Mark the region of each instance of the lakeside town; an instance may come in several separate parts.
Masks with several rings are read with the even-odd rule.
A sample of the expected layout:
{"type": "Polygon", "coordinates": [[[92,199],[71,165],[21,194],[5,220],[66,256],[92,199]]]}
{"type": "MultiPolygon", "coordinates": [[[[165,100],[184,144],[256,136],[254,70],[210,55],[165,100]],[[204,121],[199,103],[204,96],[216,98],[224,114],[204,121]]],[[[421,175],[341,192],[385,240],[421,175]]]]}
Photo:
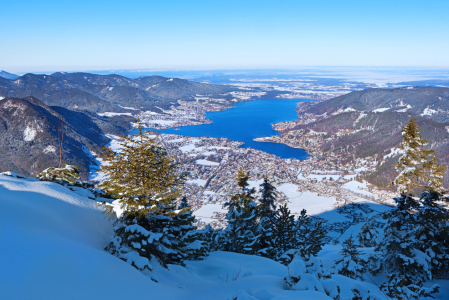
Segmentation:
{"type": "MultiPolygon", "coordinates": [[[[351,167],[342,168],[336,165],[336,160],[323,159],[313,155],[305,160],[289,159],[283,159],[272,154],[251,148],[245,148],[242,142],[230,140],[226,138],[194,137],[172,134],[162,134],[158,132],[146,133],[151,137],[157,137],[168,152],[179,163],[180,171],[187,173],[187,179],[184,191],[198,221],[197,225],[201,228],[208,224],[214,228],[222,228],[226,226],[225,216],[226,212],[224,205],[232,194],[238,192],[235,178],[238,168],[241,167],[250,172],[250,188],[255,188],[257,200],[259,196],[259,186],[263,180],[264,176],[268,176],[269,180],[278,189],[277,205],[287,204],[293,214],[299,215],[302,209],[306,208],[309,214],[315,215],[355,202],[374,202],[388,205],[393,195],[386,191],[377,189],[365,182],[357,181],[359,174],[375,166],[375,162],[370,160],[358,161],[351,167]]],[[[117,146],[120,142],[120,137],[110,136],[113,140],[111,144],[117,146]]]]}

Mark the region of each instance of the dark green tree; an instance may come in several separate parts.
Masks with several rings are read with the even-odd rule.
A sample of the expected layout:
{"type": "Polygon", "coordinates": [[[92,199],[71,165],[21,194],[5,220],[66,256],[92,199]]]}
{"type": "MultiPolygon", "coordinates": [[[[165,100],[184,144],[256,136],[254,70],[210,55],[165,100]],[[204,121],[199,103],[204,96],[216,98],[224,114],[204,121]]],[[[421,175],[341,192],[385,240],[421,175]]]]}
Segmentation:
{"type": "Polygon", "coordinates": [[[254,201],[254,196],[255,192],[254,188],[248,189],[249,172],[244,171],[244,170],[241,166],[237,173],[236,180],[239,190],[239,192],[231,196],[229,202],[224,205],[228,207],[227,219],[228,223],[227,234],[227,250],[240,253],[252,254],[256,253],[258,246],[258,236],[255,235],[257,223],[256,203],[254,201]]]}
{"type": "Polygon", "coordinates": [[[138,125],[139,134],[131,137],[123,136],[122,150],[116,153],[106,147],[103,152],[106,164],[102,165],[102,170],[109,179],[100,186],[113,197],[119,200],[123,213],[117,220],[115,226],[115,235],[111,242],[106,249],[113,254],[141,270],[151,269],[150,261],[155,257],[162,265],[173,264],[181,264],[188,256],[183,238],[186,233],[184,226],[192,221],[188,213],[181,211],[180,216],[176,211],[176,201],[180,194],[184,181],[184,177],[178,173],[178,167],[157,140],[157,138],[151,139],[145,134],[139,122],[138,125]]]}
{"type": "Polygon", "coordinates": [[[340,260],[335,261],[336,268],[339,274],[349,277],[353,279],[363,279],[363,274],[367,272],[366,263],[360,256],[364,253],[360,252],[357,246],[354,242],[352,235],[343,242],[342,249],[339,253],[342,257],[340,260]]]}
{"type": "Polygon", "coordinates": [[[273,222],[273,230],[276,240],[275,239],[276,256],[276,260],[281,260],[285,264],[287,264],[294,258],[286,253],[287,251],[295,248],[295,224],[294,215],[292,215],[286,204],[279,206],[273,222]]]}
{"type": "Polygon", "coordinates": [[[273,231],[273,222],[275,218],[276,210],[276,188],[269,182],[268,177],[264,177],[264,181],[260,186],[261,197],[259,202],[259,206],[257,207],[258,223],[256,231],[256,236],[259,236],[259,248],[257,254],[266,257],[270,258],[274,258],[276,252],[275,247],[276,236],[273,231]]]}

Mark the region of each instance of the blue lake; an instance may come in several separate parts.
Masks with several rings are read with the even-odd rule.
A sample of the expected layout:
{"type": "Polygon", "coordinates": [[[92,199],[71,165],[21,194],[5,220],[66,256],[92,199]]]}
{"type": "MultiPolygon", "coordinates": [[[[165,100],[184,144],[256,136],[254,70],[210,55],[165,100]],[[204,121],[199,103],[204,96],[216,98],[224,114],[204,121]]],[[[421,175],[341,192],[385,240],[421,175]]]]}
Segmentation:
{"type": "MultiPolygon", "coordinates": [[[[313,101],[306,99],[267,99],[238,103],[233,105],[235,108],[217,112],[210,112],[206,113],[207,118],[213,120],[212,124],[178,127],[178,131],[172,128],[158,131],[165,133],[184,135],[197,137],[206,136],[217,138],[220,137],[225,137],[231,140],[245,142],[240,148],[245,148],[249,147],[273,154],[283,158],[294,158],[303,160],[310,156],[302,149],[292,148],[282,144],[258,142],[252,140],[256,137],[278,135],[277,131],[272,130],[271,123],[283,122],[298,119],[295,110],[297,103],[307,101],[313,101]]],[[[155,130],[150,128],[146,130],[155,130]]]]}

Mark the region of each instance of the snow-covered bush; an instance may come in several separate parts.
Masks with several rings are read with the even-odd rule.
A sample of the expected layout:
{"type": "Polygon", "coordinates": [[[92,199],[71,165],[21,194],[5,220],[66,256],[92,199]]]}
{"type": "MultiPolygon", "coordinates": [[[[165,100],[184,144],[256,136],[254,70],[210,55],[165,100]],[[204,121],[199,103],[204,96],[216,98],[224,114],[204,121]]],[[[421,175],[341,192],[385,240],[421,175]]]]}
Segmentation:
{"type": "Polygon", "coordinates": [[[435,284],[431,288],[427,288],[413,284],[408,284],[407,280],[404,276],[395,274],[388,275],[388,281],[383,283],[380,288],[386,295],[392,299],[401,300],[418,299],[430,296],[435,293],[439,292],[439,285],[435,284]]]}
{"type": "Polygon", "coordinates": [[[325,292],[322,285],[314,274],[308,273],[306,267],[304,263],[301,259],[295,259],[289,264],[288,269],[288,275],[286,278],[286,282],[292,290],[313,290],[321,292],[325,292]]]}
{"type": "Polygon", "coordinates": [[[323,268],[321,261],[313,257],[309,261],[305,261],[298,255],[288,266],[288,275],[285,279],[288,286],[293,290],[312,290],[324,293],[336,300],[340,300],[340,288],[336,281],[332,280],[329,272],[323,268]]]}
{"type": "Polygon", "coordinates": [[[371,295],[369,290],[360,284],[358,283],[354,283],[351,289],[354,295],[352,299],[353,300],[381,300],[371,295]]]}
{"type": "Polygon", "coordinates": [[[74,185],[78,183],[81,184],[79,172],[78,167],[64,164],[61,168],[57,168],[51,167],[44,170],[36,177],[43,181],[48,181],[55,182],[59,183],[63,185],[74,185]]]}

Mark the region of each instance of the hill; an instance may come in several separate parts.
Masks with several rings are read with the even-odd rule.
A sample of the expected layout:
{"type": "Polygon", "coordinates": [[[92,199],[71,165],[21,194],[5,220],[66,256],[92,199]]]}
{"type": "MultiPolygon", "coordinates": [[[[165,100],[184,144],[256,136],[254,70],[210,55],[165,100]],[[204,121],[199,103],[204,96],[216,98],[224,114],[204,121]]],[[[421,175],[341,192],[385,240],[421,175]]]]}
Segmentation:
{"type": "Polygon", "coordinates": [[[27,74],[12,80],[1,78],[0,83],[0,96],[23,98],[27,96],[32,96],[38,98],[47,105],[61,106],[70,109],[81,109],[96,113],[109,112],[126,112],[127,110],[121,107],[129,107],[139,110],[147,110],[160,111],[160,108],[168,108],[172,105],[177,105],[177,100],[192,100],[197,95],[213,95],[225,97],[221,95],[239,89],[231,86],[214,85],[189,81],[175,78],[167,78],[159,76],[141,77],[134,80],[118,75],[100,75],[85,73],[67,73],[60,72],[50,75],[27,74]]]}
{"type": "Polygon", "coordinates": [[[2,77],[6,79],[13,80],[18,78],[20,76],[13,74],[9,73],[3,70],[0,73],[0,77],[2,77]]]}
{"type": "Polygon", "coordinates": [[[122,134],[129,128],[129,124],[122,124],[127,120],[117,121],[112,118],[106,118],[80,111],[73,111],[60,107],[50,107],[33,97],[24,98],[7,98],[0,101],[0,171],[10,170],[26,175],[36,175],[45,168],[58,165],[59,160],[58,137],[58,124],[64,123],[66,133],[63,156],[63,163],[77,165],[82,173],[83,178],[87,178],[92,159],[85,151],[97,151],[108,142],[108,138],[104,136],[105,133],[122,134]]]}
{"type": "Polygon", "coordinates": [[[345,111],[349,111],[353,110],[378,112],[393,111],[406,112],[412,115],[422,115],[440,121],[449,121],[449,88],[437,87],[410,87],[408,88],[384,89],[368,89],[354,92],[325,101],[317,103],[311,103],[301,111],[307,113],[312,113],[318,115],[325,114],[330,115],[345,111]]]}
{"type": "MultiPolygon", "coordinates": [[[[413,88],[385,89],[370,89],[354,92],[322,102],[302,102],[297,110],[299,119],[294,126],[282,133],[283,138],[290,136],[292,131],[302,130],[305,134],[316,132],[321,133],[313,139],[317,141],[319,148],[327,159],[336,160],[342,165],[352,165],[357,159],[374,158],[378,163],[377,170],[364,174],[369,182],[384,188],[398,175],[395,167],[399,153],[396,148],[402,143],[401,130],[413,116],[420,127],[424,138],[431,141],[431,147],[437,150],[439,163],[443,165],[449,165],[449,89],[433,87],[415,87],[413,88]]],[[[449,170],[446,170],[446,177],[445,186],[449,188],[449,170]]]]}

